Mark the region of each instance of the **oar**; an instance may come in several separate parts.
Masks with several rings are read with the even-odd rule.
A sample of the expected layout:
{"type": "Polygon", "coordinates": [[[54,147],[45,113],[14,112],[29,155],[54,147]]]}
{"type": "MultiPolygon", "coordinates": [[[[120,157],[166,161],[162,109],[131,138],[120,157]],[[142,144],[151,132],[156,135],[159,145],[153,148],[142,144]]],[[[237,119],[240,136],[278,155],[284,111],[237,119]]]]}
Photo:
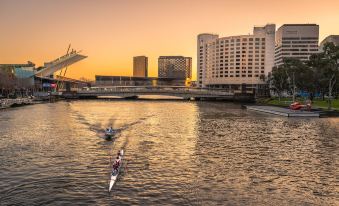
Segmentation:
{"type": "Polygon", "coordinates": [[[124,172],[126,175],[128,171],[127,166],[128,162],[129,161],[125,160],[126,161],[124,165],[125,165],[124,168],[124,172]]]}
{"type": "MultiPolygon", "coordinates": [[[[111,173],[110,169],[109,171],[110,171],[108,174],[108,191],[109,193],[109,188],[111,173]]],[[[110,159],[110,160],[108,168],[111,168],[111,164],[112,160],[111,159],[112,159],[110,155],[110,159]]]]}

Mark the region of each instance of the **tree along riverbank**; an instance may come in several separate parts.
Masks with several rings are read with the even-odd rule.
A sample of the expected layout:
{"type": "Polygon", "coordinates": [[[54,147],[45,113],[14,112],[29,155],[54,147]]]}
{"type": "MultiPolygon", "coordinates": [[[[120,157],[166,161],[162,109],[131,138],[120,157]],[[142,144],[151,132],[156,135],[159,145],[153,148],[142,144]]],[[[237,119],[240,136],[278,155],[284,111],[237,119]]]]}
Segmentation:
{"type": "Polygon", "coordinates": [[[271,104],[285,105],[282,99],[286,94],[290,95],[293,97],[291,101],[298,101],[297,96],[303,94],[302,96],[306,96],[315,103],[313,105],[321,108],[325,107],[324,103],[326,103],[328,110],[338,109],[339,83],[339,46],[337,46],[332,43],[326,43],[322,52],[310,56],[309,60],[303,61],[293,58],[285,58],[282,65],[273,67],[272,71],[268,77],[268,83],[270,88],[281,101],[271,100],[271,104]],[[316,99],[319,96],[323,98],[320,100],[316,99]],[[324,100],[326,96],[328,100],[324,100]]]}
{"type": "MultiPolygon", "coordinates": [[[[332,109],[328,111],[328,100],[322,100],[321,98],[317,98],[312,101],[312,105],[311,109],[314,110],[319,110],[326,114],[325,116],[339,116],[339,99],[333,99],[332,102],[332,109]]],[[[290,104],[294,102],[292,97],[288,97],[280,98],[279,102],[279,98],[275,97],[275,98],[258,99],[256,104],[260,105],[276,106],[280,107],[289,108],[290,104]]],[[[306,104],[307,99],[298,97],[295,100],[303,104],[306,104]]]]}

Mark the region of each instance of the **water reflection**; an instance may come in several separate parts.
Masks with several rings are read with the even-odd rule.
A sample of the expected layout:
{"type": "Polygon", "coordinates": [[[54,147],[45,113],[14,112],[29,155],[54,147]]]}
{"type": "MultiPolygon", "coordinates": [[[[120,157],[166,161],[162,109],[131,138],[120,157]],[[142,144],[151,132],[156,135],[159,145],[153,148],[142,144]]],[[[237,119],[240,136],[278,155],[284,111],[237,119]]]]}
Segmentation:
{"type": "Polygon", "coordinates": [[[60,205],[71,204],[126,205],[135,204],[158,205],[169,204],[192,205],[300,205],[306,204],[327,205],[334,205],[338,203],[338,139],[339,125],[338,119],[289,119],[249,112],[241,109],[239,105],[222,103],[167,101],[80,101],[76,102],[62,102],[15,109],[0,113],[0,199],[1,205],[24,204],[28,205],[47,204],[60,205]],[[109,174],[109,158],[121,148],[125,149],[125,169],[117,183],[112,194],[107,194],[107,182],[109,174]],[[105,141],[101,135],[103,130],[111,125],[119,131],[117,136],[111,141],[105,141]]]}

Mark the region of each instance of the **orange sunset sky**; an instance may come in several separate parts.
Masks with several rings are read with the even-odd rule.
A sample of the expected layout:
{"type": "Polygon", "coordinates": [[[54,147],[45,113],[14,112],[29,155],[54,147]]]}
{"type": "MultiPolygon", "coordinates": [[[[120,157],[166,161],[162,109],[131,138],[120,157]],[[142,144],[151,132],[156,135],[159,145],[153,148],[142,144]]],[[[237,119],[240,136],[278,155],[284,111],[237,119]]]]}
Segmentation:
{"type": "Polygon", "coordinates": [[[67,76],[74,78],[84,77],[94,79],[94,74],[107,75],[132,75],[133,56],[144,55],[149,56],[149,76],[157,76],[157,57],[163,55],[180,55],[193,57],[193,80],[196,76],[196,38],[199,33],[216,33],[222,36],[227,36],[252,33],[253,25],[264,25],[268,23],[275,23],[277,28],[285,23],[315,23],[320,25],[320,41],[330,34],[339,34],[339,0],[219,0],[0,0],[0,63],[24,63],[29,60],[40,66],[45,62],[50,61],[66,53],[69,42],[76,49],[82,51],[88,58],[70,67],[67,76]]]}

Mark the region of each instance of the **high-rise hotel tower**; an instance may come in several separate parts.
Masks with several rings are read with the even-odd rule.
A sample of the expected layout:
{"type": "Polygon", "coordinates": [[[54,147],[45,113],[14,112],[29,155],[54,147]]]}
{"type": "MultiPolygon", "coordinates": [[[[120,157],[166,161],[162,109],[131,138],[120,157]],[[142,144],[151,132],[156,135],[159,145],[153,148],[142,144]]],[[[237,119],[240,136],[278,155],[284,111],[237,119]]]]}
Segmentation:
{"type": "Polygon", "coordinates": [[[254,27],[252,35],[245,35],[225,37],[218,38],[220,36],[213,34],[202,34],[198,35],[197,48],[197,82],[199,87],[231,88],[236,89],[245,84],[249,86],[257,88],[258,85],[264,85],[263,76],[269,73],[274,65],[275,35],[275,24],[269,24],[262,27],[254,27]]]}
{"type": "Polygon", "coordinates": [[[277,30],[276,35],[275,63],[278,67],[279,65],[283,64],[283,60],[287,58],[295,58],[304,61],[308,60],[312,54],[318,53],[319,33],[319,25],[313,24],[284,24],[277,30]]]}
{"type": "Polygon", "coordinates": [[[148,57],[144,56],[137,56],[133,57],[133,76],[136,77],[147,77],[148,75],[148,57]]]}

